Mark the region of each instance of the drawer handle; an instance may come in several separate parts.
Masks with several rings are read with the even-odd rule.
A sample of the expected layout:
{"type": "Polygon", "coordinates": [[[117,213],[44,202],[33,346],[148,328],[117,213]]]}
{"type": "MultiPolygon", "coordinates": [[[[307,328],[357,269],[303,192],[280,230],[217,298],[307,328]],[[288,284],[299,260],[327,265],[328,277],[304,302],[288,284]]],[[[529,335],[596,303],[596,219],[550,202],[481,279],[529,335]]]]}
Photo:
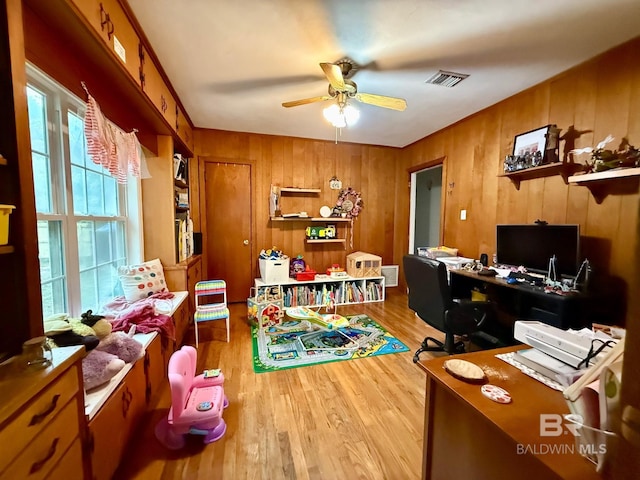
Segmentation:
{"type": "Polygon", "coordinates": [[[109,17],[104,8],[102,3],[100,3],[100,9],[101,25],[101,29],[104,30],[104,26],[109,22],[109,17]]]}
{"type": "Polygon", "coordinates": [[[28,426],[32,426],[36,425],[40,423],[49,415],[55,410],[60,394],[56,394],[52,399],[50,405],[46,409],[46,410],[41,413],[34,415],[31,420],[28,426]]]}
{"type": "Polygon", "coordinates": [[[59,440],[59,438],[55,438],[47,454],[43,459],[33,463],[30,470],[30,474],[34,474],[41,470],[44,466],[55,454],[59,440]]]}

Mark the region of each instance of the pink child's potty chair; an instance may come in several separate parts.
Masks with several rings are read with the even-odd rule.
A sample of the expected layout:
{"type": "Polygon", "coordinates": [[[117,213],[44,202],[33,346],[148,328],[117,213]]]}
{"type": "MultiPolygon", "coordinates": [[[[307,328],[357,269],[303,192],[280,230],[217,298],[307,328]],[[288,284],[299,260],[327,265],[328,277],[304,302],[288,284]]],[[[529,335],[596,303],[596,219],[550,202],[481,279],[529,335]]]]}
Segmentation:
{"type": "Polygon", "coordinates": [[[203,374],[196,376],[195,372],[197,356],[197,351],[192,346],[184,346],[179,350],[173,353],[169,361],[168,370],[168,375],[171,391],[172,404],[168,416],[164,418],[156,425],[155,432],[156,438],[169,449],[178,449],[184,446],[187,434],[203,435],[205,445],[221,438],[226,431],[226,424],[222,416],[223,409],[228,405],[223,388],[224,377],[220,371],[207,371],[203,374]]]}

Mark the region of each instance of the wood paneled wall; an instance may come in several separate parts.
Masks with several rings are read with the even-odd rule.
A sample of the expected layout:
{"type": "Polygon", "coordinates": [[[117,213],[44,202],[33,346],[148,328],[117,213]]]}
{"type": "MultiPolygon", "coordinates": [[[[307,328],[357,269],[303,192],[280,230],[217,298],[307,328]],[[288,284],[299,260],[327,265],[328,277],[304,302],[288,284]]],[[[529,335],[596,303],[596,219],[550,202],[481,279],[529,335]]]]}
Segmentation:
{"type": "MultiPolygon", "coordinates": [[[[615,148],[624,136],[636,147],[640,146],[640,38],[624,45],[450,126],[403,149],[398,174],[398,198],[395,229],[399,232],[408,232],[409,193],[406,187],[407,172],[411,167],[445,156],[443,244],[460,248],[461,255],[477,258],[482,251],[490,254],[495,251],[495,225],[499,223],[531,223],[540,218],[550,223],[576,223],[581,225],[583,255],[594,264],[596,280],[600,272],[619,278],[627,292],[638,292],[638,282],[638,178],[630,180],[621,188],[611,183],[606,186],[608,194],[599,205],[586,187],[565,184],[560,175],[523,181],[518,191],[508,178],[500,177],[504,156],[511,153],[515,135],[549,124],[556,124],[562,129],[561,136],[572,126],[583,133],[575,142],[575,148],[594,146],[611,133],[616,139],[615,148]],[[459,220],[461,209],[467,209],[467,221],[459,220]]],[[[398,260],[407,249],[406,237],[399,234],[401,241],[393,247],[398,260]]],[[[629,312],[639,309],[634,295],[629,295],[629,312]]],[[[575,161],[583,164],[589,156],[578,156],[575,161]]],[[[562,156],[566,142],[561,140],[560,151],[562,156]]]]}
{"type": "MultiPolygon", "coordinates": [[[[253,246],[255,259],[261,249],[276,245],[292,257],[302,253],[310,265],[319,271],[336,262],[344,264],[345,253],[360,250],[383,256],[383,264],[399,264],[408,248],[409,210],[409,170],[444,157],[442,244],[459,248],[462,255],[478,258],[481,252],[495,252],[495,226],[499,223],[533,223],[537,218],[553,223],[579,223],[583,234],[583,253],[594,265],[596,279],[600,273],[616,277],[627,293],[638,290],[638,200],[638,179],[627,181],[623,190],[608,184],[608,194],[599,205],[586,187],[566,184],[560,175],[522,181],[519,190],[506,178],[500,176],[504,156],[511,152],[515,135],[551,123],[558,124],[564,134],[571,125],[583,134],[575,140],[575,148],[593,146],[611,133],[618,141],[626,136],[631,143],[640,147],[640,40],[639,38],[482,111],[402,149],[243,133],[197,129],[196,150],[201,162],[210,161],[249,163],[254,168],[253,246]],[[320,196],[286,197],[282,199],[283,212],[303,210],[316,216],[321,205],[335,205],[337,193],[328,189],[328,181],[334,175],[361,192],[366,206],[353,227],[353,248],[330,244],[306,245],[304,239],[304,223],[269,223],[268,197],[270,185],[323,188],[320,196]],[[460,209],[467,209],[467,221],[458,220],[460,209]]],[[[640,309],[634,295],[628,295],[627,318],[640,309]]],[[[341,227],[340,234],[350,238],[350,232],[341,227]]],[[[561,155],[567,143],[563,140],[560,145],[561,155]]],[[[579,157],[575,161],[583,163],[587,158],[579,157]]]]}
{"type": "Polygon", "coordinates": [[[319,273],[335,263],[345,266],[346,254],[359,250],[381,256],[384,264],[392,264],[394,256],[395,232],[395,177],[398,170],[400,150],[395,148],[330,142],[279,136],[196,129],[196,151],[201,169],[205,162],[244,163],[252,165],[253,191],[253,232],[252,247],[258,277],[257,260],[260,250],[275,246],[293,258],[301,253],[309,265],[319,273]],[[360,193],[365,206],[351,227],[346,223],[337,223],[339,237],[347,239],[346,244],[305,244],[305,228],[312,222],[269,222],[269,199],[270,184],[283,187],[322,188],[321,194],[281,196],[282,212],[306,211],[309,216],[319,216],[319,207],[326,205],[334,207],[339,191],[329,189],[329,180],[334,176],[340,179],[344,188],[351,186],[360,193]],[[353,243],[351,247],[350,240],[353,233],[353,243]]]}

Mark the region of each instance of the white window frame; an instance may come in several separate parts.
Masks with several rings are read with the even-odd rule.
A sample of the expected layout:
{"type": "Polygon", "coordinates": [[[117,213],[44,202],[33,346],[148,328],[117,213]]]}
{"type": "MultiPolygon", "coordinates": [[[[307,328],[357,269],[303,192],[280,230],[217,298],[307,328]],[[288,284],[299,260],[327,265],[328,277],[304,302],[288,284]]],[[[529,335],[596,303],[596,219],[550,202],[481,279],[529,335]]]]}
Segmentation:
{"type": "MultiPolygon", "coordinates": [[[[100,222],[123,221],[125,240],[125,263],[140,263],[144,256],[144,247],[142,216],[142,196],[140,179],[128,175],[126,187],[118,184],[119,211],[117,216],[75,215],[74,210],[72,188],[72,174],[69,146],[68,118],[63,118],[70,111],[84,118],[85,102],[74,95],[31,64],[27,63],[27,71],[28,85],[45,93],[51,99],[46,103],[52,190],[52,213],[36,213],[37,220],[62,222],[63,247],[62,255],[66,280],[66,302],[67,312],[55,312],[69,314],[74,317],[79,317],[83,310],[81,302],[78,236],[78,223],[83,221],[100,222]]],[[[92,309],[97,312],[101,305],[93,305],[92,309]]]]}

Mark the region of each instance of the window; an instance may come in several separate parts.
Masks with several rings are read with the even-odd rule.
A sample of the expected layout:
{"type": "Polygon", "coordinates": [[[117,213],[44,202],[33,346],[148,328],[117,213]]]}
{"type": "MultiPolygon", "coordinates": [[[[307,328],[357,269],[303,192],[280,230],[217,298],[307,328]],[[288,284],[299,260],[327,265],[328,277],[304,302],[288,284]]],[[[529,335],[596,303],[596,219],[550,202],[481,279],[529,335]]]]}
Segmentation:
{"type": "Polygon", "coordinates": [[[120,185],[99,165],[95,165],[87,153],[84,132],[84,102],[28,64],[28,80],[27,93],[38,231],[39,254],[43,311],[45,317],[58,313],[68,313],[74,317],[89,309],[96,310],[109,299],[123,293],[116,273],[119,266],[140,260],[139,252],[130,247],[136,243],[128,238],[128,232],[140,232],[138,197],[139,182],[131,178],[126,186],[120,185]],[[128,211],[135,213],[129,217],[128,211]]]}

